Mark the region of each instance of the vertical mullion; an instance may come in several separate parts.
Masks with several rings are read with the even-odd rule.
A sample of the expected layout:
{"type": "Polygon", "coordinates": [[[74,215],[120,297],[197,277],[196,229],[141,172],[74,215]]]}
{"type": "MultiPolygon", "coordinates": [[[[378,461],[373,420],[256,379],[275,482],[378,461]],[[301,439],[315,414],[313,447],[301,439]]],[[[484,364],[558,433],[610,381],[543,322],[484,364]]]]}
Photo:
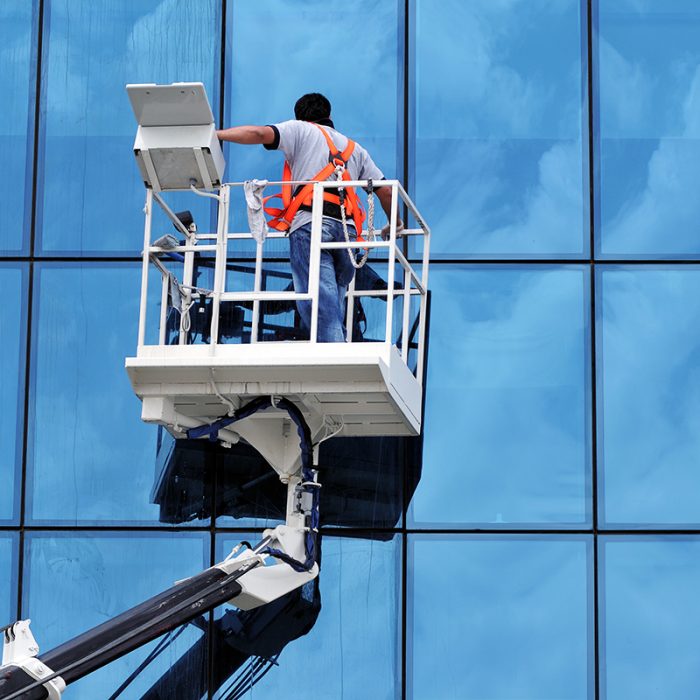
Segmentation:
{"type": "MultiPolygon", "coordinates": [[[[401,700],[407,700],[407,674],[408,670],[407,649],[408,634],[407,625],[408,546],[407,522],[409,501],[408,496],[408,469],[407,460],[404,460],[403,467],[402,492],[401,549],[401,649],[401,700]]],[[[410,168],[409,162],[410,144],[410,52],[409,48],[410,40],[410,8],[411,0],[403,0],[403,96],[403,132],[402,136],[403,156],[403,182],[406,190],[410,192],[409,186],[410,168]]],[[[409,255],[409,245],[408,238],[404,236],[402,250],[407,259],[409,255]]],[[[402,214],[407,226],[407,209],[405,205],[402,214]]]]}
{"type": "Polygon", "coordinates": [[[33,156],[31,186],[29,239],[29,255],[27,289],[27,303],[25,357],[23,392],[24,392],[21,457],[20,466],[20,498],[17,585],[17,619],[22,618],[23,597],[25,536],[26,508],[28,433],[30,402],[31,352],[33,317],[34,267],[34,261],[37,215],[38,163],[40,140],[41,88],[43,48],[44,10],[45,0],[38,0],[36,29],[37,33],[35,64],[36,68],[34,98],[33,143],[32,152],[33,156]]]}
{"type": "Polygon", "coordinates": [[[597,700],[600,695],[599,620],[598,536],[598,472],[597,449],[597,378],[596,355],[596,278],[595,255],[596,246],[595,235],[596,210],[595,173],[594,63],[593,36],[595,28],[593,22],[593,0],[586,0],[587,87],[588,127],[588,173],[589,195],[590,316],[591,392],[591,506],[593,537],[593,570],[592,575],[593,597],[593,640],[594,696],[597,700]]]}
{"type": "MultiPolygon", "coordinates": [[[[403,122],[402,145],[403,149],[402,180],[405,190],[412,195],[409,186],[410,167],[409,162],[410,140],[410,82],[409,78],[410,64],[410,56],[409,47],[410,37],[409,33],[410,27],[410,0],[404,0],[403,7],[403,73],[402,77],[403,95],[402,105],[403,109],[403,122]]],[[[402,239],[402,251],[405,257],[409,258],[409,241],[407,236],[402,239]]],[[[405,225],[408,226],[408,209],[404,203],[402,214],[405,225]]]]}
{"type": "MultiPolygon", "coordinates": [[[[227,10],[228,0],[221,0],[220,11],[220,58],[218,128],[222,128],[224,124],[225,112],[227,65],[226,43],[227,37],[227,10]]],[[[219,485],[218,480],[218,458],[213,455],[212,473],[212,483],[210,491],[211,504],[210,513],[210,567],[216,563],[216,548],[217,520],[218,514],[216,506],[219,485]]],[[[214,634],[215,610],[211,610],[208,615],[207,627],[208,637],[208,648],[207,671],[208,675],[207,692],[207,700],[212,700],[214,696],[214,685],[215,653],[214,634]]]]}

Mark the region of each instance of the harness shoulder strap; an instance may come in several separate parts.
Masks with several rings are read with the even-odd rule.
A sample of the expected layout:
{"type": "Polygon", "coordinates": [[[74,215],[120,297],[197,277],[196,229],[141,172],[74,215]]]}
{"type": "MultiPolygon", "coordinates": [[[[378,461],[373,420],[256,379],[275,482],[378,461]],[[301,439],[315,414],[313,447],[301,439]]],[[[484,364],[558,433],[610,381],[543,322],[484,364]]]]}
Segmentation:
{"type": "Polygon", "coordinates": [[[354,141],[348,138],[348,142],[346,147],[341,153],[338,149],[328,132],[320,125],[312,123],[315,126],[321,131],[327,143],[332,158],[338,157],[343,160],[343,165],[346,165],[350,158],[356,145],[354,141]]]}
{"type": "MultiPolygon", "coordinates": [[[[286,183],[292,180],[291,169],[288,162],[284,162],[283,181],[282,192],[264,198],[264,205],[271,199],[282,198],[282,208],[264,206],[265,212],[273,217],[269,222],[270,226],[281,231],[287,231],[299,209],[303,205],[310,205],[313,193],[313,184],[304,185],[296,194],[292,194],[292,185],[286,183]]],[[[310,122],[322,132],[329,149],[329,162],[313,177],[311,181],[325,181],[332,175],[338,165],[342,165],[344,169],[342,179],[349,180],[349,175],[345,169],[357,143],[349,138],[344,150],[340,152],[329,133],[320,125],[310,122]]],[[[362,223],[364,219],[364,214],[359,200],[353,188],[346,188],[347,204],[347,213],[353,217],[358,234],[361,240],[362,223]]],[[[324,200],[339,204],[339,196],[328,192],[324,192],[324,200]]]]}

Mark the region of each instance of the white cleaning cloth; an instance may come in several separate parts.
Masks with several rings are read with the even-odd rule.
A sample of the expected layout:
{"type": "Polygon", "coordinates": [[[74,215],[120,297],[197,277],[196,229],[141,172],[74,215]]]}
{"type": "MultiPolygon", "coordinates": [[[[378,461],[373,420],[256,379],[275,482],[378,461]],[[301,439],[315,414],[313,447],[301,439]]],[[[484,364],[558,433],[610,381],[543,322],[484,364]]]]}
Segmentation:
{"type": "Polygon", "coordinates": [[[263,198],[262,194],[264,189],[268,184],[268,180],[262,180],[252,179],[244,182],[244,190],[247,207],[247,213],[250,230],[257,243],[261,243],[265,240],[268,230],[263,208],[263,198]]]}

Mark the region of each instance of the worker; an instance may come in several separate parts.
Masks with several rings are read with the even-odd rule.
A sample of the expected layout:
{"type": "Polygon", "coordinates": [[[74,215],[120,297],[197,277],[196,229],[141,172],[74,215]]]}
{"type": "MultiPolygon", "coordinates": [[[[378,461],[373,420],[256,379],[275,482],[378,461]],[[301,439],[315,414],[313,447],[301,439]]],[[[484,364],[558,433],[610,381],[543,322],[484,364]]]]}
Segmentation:
{"type": "MultiPolygon", "coordinates": [[[[342,161],[346,179],[380,181],[385,178],[366,150],[335,129],[329,100],[318,92],[302,95],[293,108],[296,119],[265,126],[238,126],[216,131],[219,140],[248,145],[262,144],[267,150],[281,150],[286,159],[284,180],[303,181],[333,179],[337,174],[335,169],[342,161]]],[[[321,251],[320,269],[317,341],[322,342],[345,342],[344,306],[345,294],[354,273],[354,265],[345,248],[321,251]]],[[[290,232],[290,258],[295,291],[302,294],[308,291],[311,225],[311,206],[312,186],[298,186],[292,195],[290,186],[283,209],[274,210],[278,214],[270,224],[276,229],[290,232]]],[[[325,189],[322,228],[322,242],[341,242],[345,240],[338,192],[325,189]]],[[[351,188],[345,188],[344,195],[348,231],[352,239],[362,232],[363,215],[356,195],[351,188]]],[[[374,190],[386,214],[390,218],[391,188],[379,186],[374,190]]],[[[310,330],[311,302],[299,301],[297,307],[306,330],[310,330]]],[[[382,232],[385,237],[389,230],[387,225],[382,232]]],[[[404,225],[399,220],[396,227],[400,228],[404,225]]]]}

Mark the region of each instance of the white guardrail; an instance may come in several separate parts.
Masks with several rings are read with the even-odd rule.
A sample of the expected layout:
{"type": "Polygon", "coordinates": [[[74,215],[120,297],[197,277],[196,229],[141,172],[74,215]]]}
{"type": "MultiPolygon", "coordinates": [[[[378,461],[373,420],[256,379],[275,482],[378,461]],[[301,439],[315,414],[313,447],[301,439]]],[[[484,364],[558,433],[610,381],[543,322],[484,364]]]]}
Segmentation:
{"type": "MultiPolygon", "coordinates": [[[[417,339],[416,379],[422,384],[424,369],[424,348],[426,328],[430,230],[403,187],[397,180],[384,180],[381,187],[391,187],[391,212],[388,240],[369,240],[365,230],[363,242],[322,242],[321,237],[323,193],[325,189],[344,187],[368,187],[368,181],[327,181],[314,183],[313,193],[308,292],[264,291],[262,287],[265,242],[257,244],[251,232],[229,232],[230,188],[242,187],[244,183],[227,183],[220,186],[217,194],[193,190],[197,195],[214,199],[218,203],[217,233],[189,232],[159,194],[147,189],[144,211],[145,221],[138,342],[139,349],[146,345],[149,271],[153,265],[159,270],[162,278],[158,345],[166,346],[168,295],[173,275],[164,262],[169,254],[178,254],[183,257],[182,276],[177,282],[184,295],[184,304],[201,293],[211,298],[212,309],[209,341],[212,346],[218,345],[221,302],[252,303],[251,344],[259,339],[260,307],[262,302],[311,300],[311,324],[309,341],[291,341],[317,343],[320,259],[322,251],[332,249],[385,249],[388,255],[373,261],[387,266],[386,290],[358,290],[352,280],[347,293],[347,342],[352,343],[352,324],[355,300],[362,297],[382,297],[386,299],[386,310],[384,343],[392,344],[392,330],[394,322],[394,299],[403,295],[402,339],[401,357],[408,364],[409,334],[417,339]],[[256,247],[253,289],[246,291],[226,291],[227,263],[235,257],[235,241],[254,241],[256,247]],[[153,206],[154,201],[185,238],[187,244],[166,248],[152,244],[153,206]],[[213,289],[203,290],[192,286],[196,255],[215,252],[213,289]],[[413,269],[402,249],[404,241],[417,236],[423,239],[419,273],[413,269]],[[399,200],[419,227],[397,231],[399,200]],[[411,323],[412,298],[418,298],[417,327],[411,323]],[[395,269],[398,262],[403,274],[402,284],[398,289],[395,269]]],[[[270,230],[265,241],[288,237],[286,233],[270,230]]],[[[188,334],[181,324],[179,336],[179,345],[187,344],[188,334]]],[[[280,181],[268,185],[282,185],[280,181]]],[[[286,183],[297,185],[305,182],[286,183]]]]}

